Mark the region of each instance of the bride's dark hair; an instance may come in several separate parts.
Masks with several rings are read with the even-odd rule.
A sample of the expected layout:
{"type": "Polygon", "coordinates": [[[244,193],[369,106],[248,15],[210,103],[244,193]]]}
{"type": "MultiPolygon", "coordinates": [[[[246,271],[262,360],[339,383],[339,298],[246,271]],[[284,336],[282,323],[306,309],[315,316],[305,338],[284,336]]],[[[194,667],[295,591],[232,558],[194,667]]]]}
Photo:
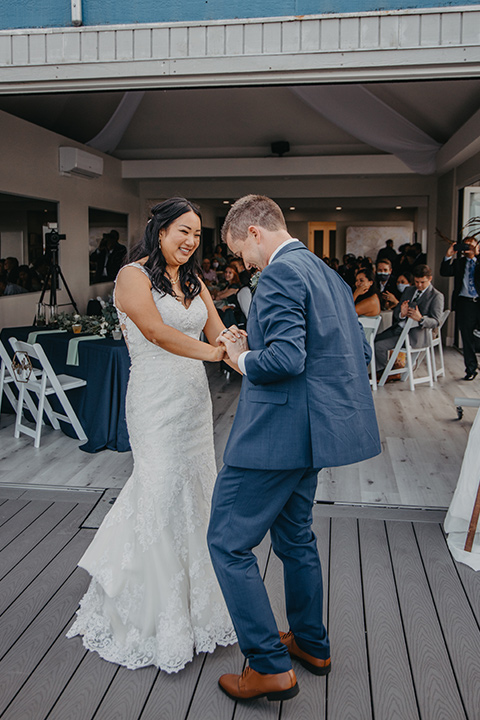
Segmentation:
{"type": "MultiPolygon", "coordinates": [[[[167,273],[165,272],[167,264],[159,242],[159,234],[162,229],[167,229],[177,218],[186,213],[192,211],[202,220],[199,210],[194,204],[182,197],[173,197],[151,208],[151,217],[147,224],[142,240],[135,245],[130,251],[127,262],[135,262],[146,256],[149,256],[144,266],[148,271],[152,285],[159,293],[174,295],[173,288],[167,273]]],[[[185,264],[179,266],[179,277],[182,290],[186,299],[191,300],[202,291],[199,276],[201,271],[196,250],[185,264]]]]}

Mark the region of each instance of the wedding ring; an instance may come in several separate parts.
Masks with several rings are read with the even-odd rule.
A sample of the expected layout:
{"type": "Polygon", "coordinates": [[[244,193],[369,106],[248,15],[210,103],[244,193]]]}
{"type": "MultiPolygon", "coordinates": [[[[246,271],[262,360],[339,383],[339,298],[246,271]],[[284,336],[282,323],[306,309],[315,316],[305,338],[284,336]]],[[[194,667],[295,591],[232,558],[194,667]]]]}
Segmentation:
{"type": "Polygon", "coordinates": [[[219,334],[223,334],[222,335],[229,332],[229,330],[227,329],[225,329],[219,334]]]}

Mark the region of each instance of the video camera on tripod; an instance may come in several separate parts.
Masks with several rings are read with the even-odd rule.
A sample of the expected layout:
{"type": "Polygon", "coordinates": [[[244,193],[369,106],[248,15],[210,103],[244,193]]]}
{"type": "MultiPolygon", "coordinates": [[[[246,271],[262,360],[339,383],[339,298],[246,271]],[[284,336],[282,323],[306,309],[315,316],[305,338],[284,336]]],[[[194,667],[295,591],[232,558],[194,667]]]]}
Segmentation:
{"type": "Polygon", "coordinates": [[[57,229],[53,229],[45,235],[45,254],[50,256],[50,263],[41,294],[38,305],[37,314],[34,321],[35,325],[40,324],[40,318],[45,318],[47,314],[46,311],[48,308],[48,324],[55,324],[58,316],[57,293],[60,277],[71,302],[66,304],[71,304],[78,314],[78,309],[63,274],[58,261],[59,241],[66,239],[66,235],[58,233],[57,229]],[[44,303],[44,297],[48,288],[50,292],[49,304],[44,303]]]}
{"type": "Polygon", "coordinates": [[[59,248],[59,244],[60,240],[66,240],[66,234],[59,234],[56,229],[52,229],[51,231],[45,234],[45,253],[53,253],[58,252],[59,248]]]}

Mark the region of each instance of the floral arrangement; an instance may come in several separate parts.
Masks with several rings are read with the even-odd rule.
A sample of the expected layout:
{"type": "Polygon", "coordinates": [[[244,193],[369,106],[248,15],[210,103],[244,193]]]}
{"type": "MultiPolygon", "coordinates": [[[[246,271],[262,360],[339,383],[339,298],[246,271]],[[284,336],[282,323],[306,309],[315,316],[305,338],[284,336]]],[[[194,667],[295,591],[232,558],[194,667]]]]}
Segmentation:
{"type": "Polygon", "coordinates": [[[57,320],[59,328],[73,332],[72,325],[81,325],[82,331],[91,334],[97,334],[103,337],[111,336],[113,331],[119,330],[119,323],[117,314],[112,297],[108,297],[107,302],[98,297],[102,310],[102,315],[84,315],[64,313],[59,314],[57,320]]]}
{"type": "Polygon", "coordinates": [[[250,286],[252,293],[253,294],[256,290],[261,273],[261,271],[260,270],[253,274],[250,280],[250,286]]]}

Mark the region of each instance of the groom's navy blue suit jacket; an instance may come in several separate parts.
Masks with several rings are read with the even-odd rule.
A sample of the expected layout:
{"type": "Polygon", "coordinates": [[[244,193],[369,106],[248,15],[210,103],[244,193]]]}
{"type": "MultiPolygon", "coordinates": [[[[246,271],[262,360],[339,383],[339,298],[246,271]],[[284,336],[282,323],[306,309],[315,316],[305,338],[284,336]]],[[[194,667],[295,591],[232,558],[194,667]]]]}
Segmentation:
{"type": "Polygon", "coordinates": [[[283,247],[262,273],[250,308],[247,327],[250,352],[246,357],[246,373],[244,377],[237,411],[224,456],[226,465],[244,468],[270,470],[310,467],[317,468],[350,464],[376,455],[381,451],[378,430],[366,366],[366,341],[355,311],[351,289],[336,273],[298,241],[283,247]]]}

